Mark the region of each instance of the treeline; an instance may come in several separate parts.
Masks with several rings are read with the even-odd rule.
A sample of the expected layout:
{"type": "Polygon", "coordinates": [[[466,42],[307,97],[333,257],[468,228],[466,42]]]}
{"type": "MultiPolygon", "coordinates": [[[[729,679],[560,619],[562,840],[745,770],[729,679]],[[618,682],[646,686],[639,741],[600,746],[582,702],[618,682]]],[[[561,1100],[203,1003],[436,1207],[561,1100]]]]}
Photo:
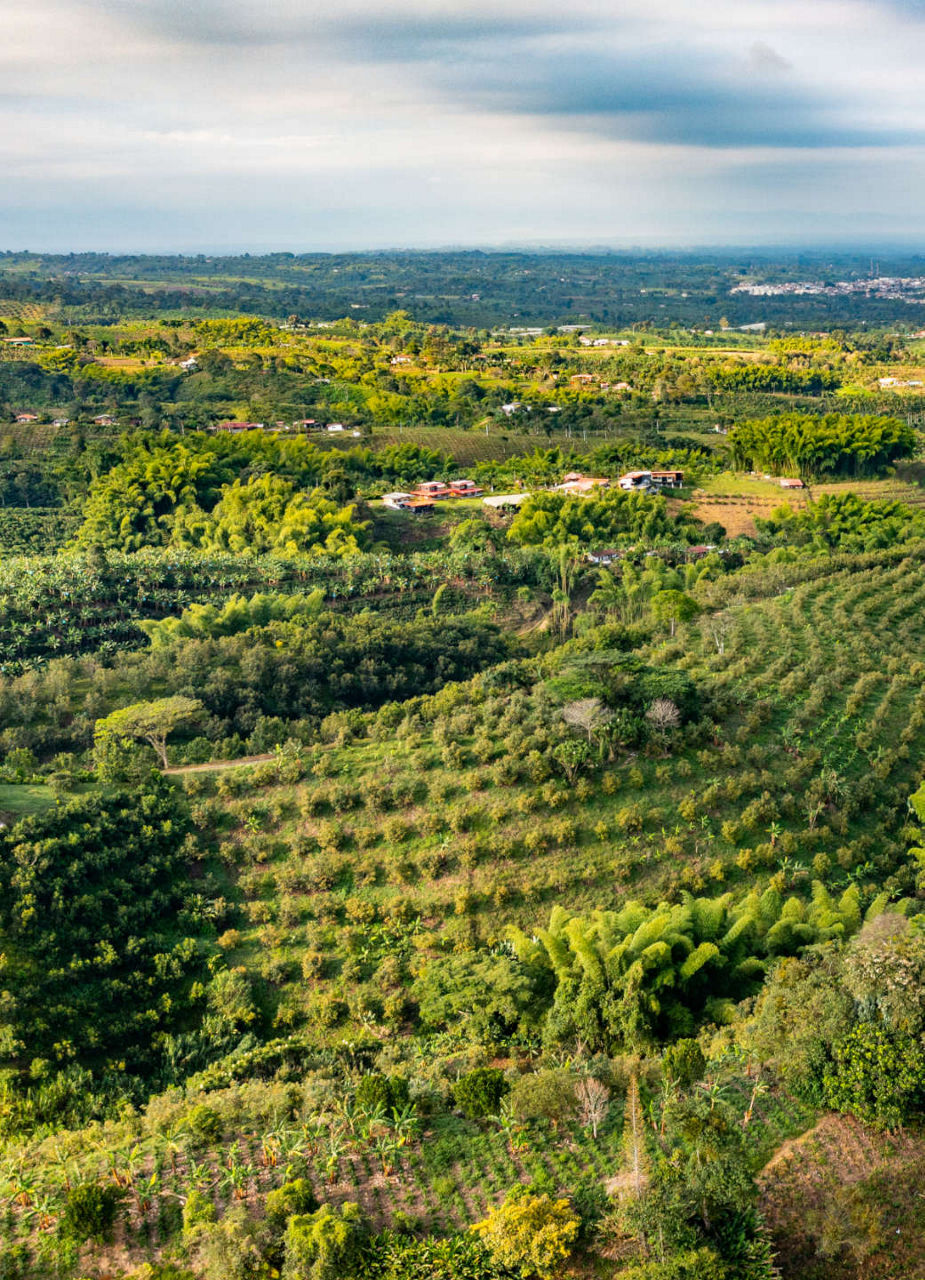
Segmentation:
{"type": "Polygon", "coordinates": [[[798,395],[816,395],[837,389],[843,380],[837,371],[823,368],[794,368],[784,365],[751,364],[729,365],[710,369],[706,376],[706,381],[713,392],[747,392],[784,393],[798,395]]]}
{"type": "Polygon", "coordinates": [[[141,621],[177,615],[193,604],[219,604],[237,593],[299,594],[320,590],[328,606],[355,613],[367,602],[392,616],[407,616],[423,606],[431,607],[435,592],[451,578],[454,585],[442,593],[443,611],[455,611],[468,600],[504,599],[519,587],[553,589],[557,572],[547,551],[539,548],[501,548],[476,551],[468,548],[402,555],[382,550],[346,556],[263,555],[239,556],[233,552],[151,548],[132,554],[96,551],[0,560],[0,671],[8,675],[40,665],[50,657],[96,652],[104,662],[119,650],[144,644],[141,621]]]}
{"type": "MultiPolygon", "coordinates": [[[[334,321],[359,306],[364,319],[377,320],[400,304],[411,307],[417,319],[433,323],[547,325],[583,319],[614,324],[666,323],[666,285],[670,292],[670,319],[683,324],[714,324],[719,307],[733,325],[753,322],[757,299],[729,292],[747,269],[769,279],[803,279],[807,276],[855,278],[868,274],[869,260],[848,253],[839,259],[749,259],[745,269],[739,255],[592,253],[535,254],[515,252],[466,251],[312,255],[277,254],[236,257],[190,257],[12,254],[0,260],[0,278],[6,297],[60,306],[104,321],[156,312],[239,313],[283,317],[293,314],[334,321]]],[[[811,295],[761,297],[759,314],[771,325],[808,329],[878,323],[889,329],[908,308],[900,302],[857,295],[838,296],[811,295]]],[[[892,275],[919,275],[922,266],[914,258],[882,264],[892,275]]]]}
{"type": "Polygon", "coordinates": [[[742,423],[733,430],[729,438],[734,465],[739,469],[764,469],[775,475],[789,474],[809,479],[858,477],[878,474],[895,461],[913,453],[919,438],[916,430],[898,419],[884,416],[833,413],[824,415],[790,414],[742,423]]]}
{"type": "Polygon", "coordinates": [[[900,546],[913,540],[925,538],[925,510],[912,508],[898,501],[867,501],[852,493],[826,494],[796,510],[785,503],[765,519],[757,517],[755,522],[760,541],[772,541],[776,544],[821,551],[832,549],[850,553],[868,552],[900,546]]]}

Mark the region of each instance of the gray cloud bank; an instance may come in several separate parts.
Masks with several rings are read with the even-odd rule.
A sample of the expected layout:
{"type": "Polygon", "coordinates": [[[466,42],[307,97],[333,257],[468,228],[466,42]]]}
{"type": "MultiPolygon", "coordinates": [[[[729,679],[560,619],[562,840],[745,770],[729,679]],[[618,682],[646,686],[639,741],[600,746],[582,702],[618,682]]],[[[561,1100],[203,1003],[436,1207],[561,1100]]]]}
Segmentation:
{"type": "Polygon", "coordinates": [[[0,247],[133,249],[312,248],[515,241],[710,243],[918,237],[925,184],[924,72],[925,20],[920,5],[892,0],[747,0],[712,0],[708,7],[675,0],[577,0],[568,8],[537,1],[344,0],[336,7],[313,0],[193,0],[6,0],[0,66],[0,247]]]}

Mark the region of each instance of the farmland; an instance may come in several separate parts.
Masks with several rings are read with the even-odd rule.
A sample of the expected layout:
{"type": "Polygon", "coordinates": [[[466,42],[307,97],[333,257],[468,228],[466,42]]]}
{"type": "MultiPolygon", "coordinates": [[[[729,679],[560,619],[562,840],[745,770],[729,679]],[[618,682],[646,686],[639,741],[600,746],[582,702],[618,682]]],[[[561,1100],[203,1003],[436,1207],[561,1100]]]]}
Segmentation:
{"type": "Polygon", "coordinates": [[[905,330],[732,332],[637,320],[525,328],[434,320],[435,293],[374,313],[383,263],[361,284],[371,315],[302,314],[292,302],[305,275],[333,290],[324,265],[88,263],[48,299],[24,260],[1,263],[0,415],[0,1280],[580,1280],[900,1279],[925,1268],[918,1198],[925,1116],[925,522],[917,402],[921,354],[905,330]],[[489,494],[518,496],[509,510],[452,495],[415,511],[383,505],[382,495],[464,477],[489,494]],[[231,303],[273,295],[283,314],[231,303]]]}

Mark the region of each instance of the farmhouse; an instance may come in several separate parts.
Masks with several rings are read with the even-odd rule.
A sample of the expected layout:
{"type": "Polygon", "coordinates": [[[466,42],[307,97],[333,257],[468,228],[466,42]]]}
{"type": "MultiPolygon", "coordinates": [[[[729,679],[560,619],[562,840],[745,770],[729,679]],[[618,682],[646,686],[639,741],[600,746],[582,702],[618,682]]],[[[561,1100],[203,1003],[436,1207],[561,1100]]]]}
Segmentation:
{"type": "Polygon", "coordinates": [[[603,549],[587,552],[586,559],[593,564],[607,566],[621,558],[621,551],[614,549],[603,549]]]}
{"type": "Polygon", "coordinates": [[[96,416],[93,420],[94,424],[102,426],[111,426],[116,424],[116,419],[112,415],[106,414],[96,416]]]}
{"type": "Polygon", "coordinates": [[[15,421],[18,423],[29,423],[38,421],[38,415],[30,412],[24,412],[16,415],[15,421]]]}
{"type": "Polygon", "coordinates": [[[229,432],[240,432],[259,429],[262,429],[265,424],[245,421],[227,421],[214,425],[213,430],[229,432]]]}
{"type": "Polygon", "coordinates": [[[467,479],[457,479],[449,482],[451,496],[459,498],[467,497],[472,498],[482,496],[483,490],[476,485],[475,482],[467,479]]]}
{"type": "Polygon", "coordinates": [[[662,487],[675,488],[680,488],[683,484],[683,472],[679,470],[667,470],[663,471],[653,471],[651,474],[652,482],[662,487]]]}
{"type": "Polygon", "coordinates": [[[620,488],[627,491],[636,490],[645,490],[651,488],[653,483],[651,471],[634,471],[623,474],[619,479],[618,482],[620,488]]]}
{"type": "Polygon", "coordinates": [[[384,494],[382,498],[383,505],[393,510],[406,511],[416,514],[421,514],[434,511],[434,502],[411,493],[398,492],[384,494]]]}
{"type": "Polygon", "coordinates": [[[798,478],[781,478],[779,482],[781,488],[792,490],[799,490],[804,488],[804,482],[798,478]]]}
{"type": "Polygon", "coordinates": [[[449,488],[444,482],[434,481],[419,483],[413,492],[413,496],[418,499],[440,500],[449,498],[452,494],[449,488]]]}

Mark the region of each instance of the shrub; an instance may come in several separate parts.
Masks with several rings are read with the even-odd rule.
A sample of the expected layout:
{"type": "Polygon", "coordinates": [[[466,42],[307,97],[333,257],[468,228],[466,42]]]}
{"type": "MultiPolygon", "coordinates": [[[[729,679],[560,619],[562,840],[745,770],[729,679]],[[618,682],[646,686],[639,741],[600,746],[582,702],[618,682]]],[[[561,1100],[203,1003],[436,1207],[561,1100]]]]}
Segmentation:
{"type": "Polygon", "coordinates": [[[281,1228],[292,1215],[312,1213],[318,1208],[318,1203],[314,1195],[311,1184],[303,1177],[285,1183],[280,1187],[267,1193],[265,1206],[267,1219],[281,1228]]]}
{"type": "Polygon", "coordinates": [[[665,1049],[662,1061],[665,1076],[677,1082],[683,1090],[702,1078],[706,1065],[706,1060],[698,1042],[689,1038],[682,1038],[665,1049]]]}
{"type": "Polygon", "coordinates": [[[222,1119],[218,1112],[206,1105],[201,1104],[194,1107],[187,1115],[185,1121],[186,1129],[197,1144],[204,1145],[218,1141],[222,1135],[224,1128],[222,1119]]]}
{"type": "Polygon", "coordinates": [[[194,1234],[196,1273],[204,1280],[270,1280],[272,1272],[263,1251],[262,1242],[258,1238],[257,1227],[242,1205],[227,1212],[221,1220],[214,1223],[204,1223],[195,1228],[194,1234]]]}
{"type": "Polygon", "coordinates": [[[357,1204],[347,1201],[338,1210],[326,1204],[313,1213],[293,1216],[289,1219],[285,1237],[285,1261],[282,1280],[341,1280],[354,1274],[359,1264],[367,1232],[357,1204]]]}
{"type": "Polygon", "coordinates": [[[389,1076],[379,1073],[366,1074],[359,1082],[356,1091],[356,1101],[359,1106],[367,1110],[374,1110],[379,1107],[388,1111],[406,1106],[409,1099],[408,1080],[398,1076],[389,1076]]]}
{"type": "Polygon", "coordinates": [[[198,1190],[193,1189],[189,1193],[183,1207],[182,1218],[184,1238],[188,1238],[195,1233],[195,1229],[201,1225],[214,1222],[216,1218],[216,1212],[214,1204],[198,1190]]]}
{"type": "Polygon", "coordinates": [[[502,1097],[510,1090],[501,1070],[487,1067],[476,1069],[460,1077],[453,1086],[454,1100],[464,1115],[471,1119],[478,1119],[497,1114],[502,1097]]]}
{"type": "Polygon", "coordinates": [[[68,1191],[61,1226],[62,1233],[72,1240],[81,1243],[91,1240],[100,1244],[110,1236],[123,1198],[123,1192],[119,1187],[92,1182],[75,1185],[68,1191]]]}

